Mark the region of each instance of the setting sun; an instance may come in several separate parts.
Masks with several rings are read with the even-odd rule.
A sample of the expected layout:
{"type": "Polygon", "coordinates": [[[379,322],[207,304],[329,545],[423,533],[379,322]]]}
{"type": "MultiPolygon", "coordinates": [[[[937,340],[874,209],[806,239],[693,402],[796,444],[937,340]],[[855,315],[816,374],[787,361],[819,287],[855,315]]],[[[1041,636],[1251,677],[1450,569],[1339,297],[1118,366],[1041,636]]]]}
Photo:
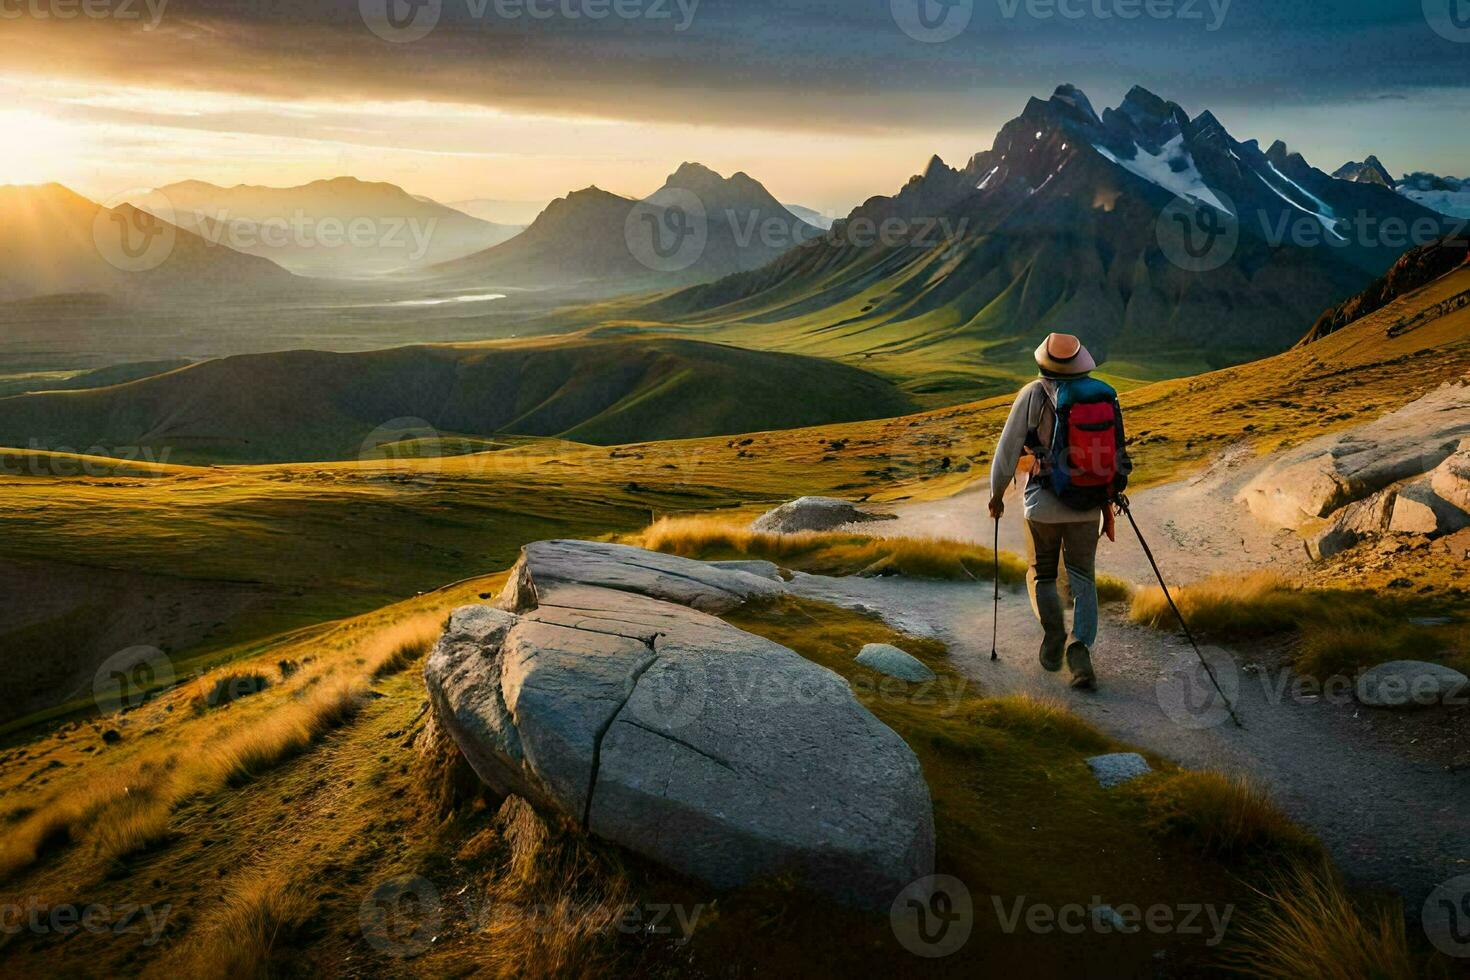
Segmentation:
{"type": "Polygon", "coordinates": [[[53,179],[60,161],[64,161],[74,153],[79,141],[72,127],[48,115],[28,110],[0,109],[0,133],[9,149],[0,176],[0,180],[9,183],[38,183],[53,179]]]}

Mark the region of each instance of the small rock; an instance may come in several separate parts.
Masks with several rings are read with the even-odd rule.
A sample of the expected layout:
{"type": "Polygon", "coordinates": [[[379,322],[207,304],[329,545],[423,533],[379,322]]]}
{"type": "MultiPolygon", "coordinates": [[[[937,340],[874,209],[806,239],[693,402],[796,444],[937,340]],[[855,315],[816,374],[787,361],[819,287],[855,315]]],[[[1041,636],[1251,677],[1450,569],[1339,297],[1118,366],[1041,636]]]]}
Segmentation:
{"type": "Polygon", "coordinates": [[[122,734],[115,729],[108,729],[102,733],[101,737],[104,743],[111,745],[122,741],[122,734]]]}
{"type": "Polygon", "coordinates": [[[1086,762],[1100,785],[1105,788],[1111,788],[1153,771],[1146,760],[1139,753],[1114,753],[1088,758],[1086,762]]]}
{"type": "Polygon", "coordinates": [[[856,662],[880,673],[902,680],[914,683],[922,683],[934,680],[937,675],[927,666],[906,652],[894,646],[886,644],[866,644],[856,657],[856,662]]]}
{"type": "Polygon", "coordinates": [[[1428,477],[1406,485],[1400,490],[1394,503],[1389,529],[1398,532],[1437,537],[1462,529],[1470,522],[1470,516],[1435,492],[1428,477]]]}
{"type": "Polygon", "coordinates": [[[831,531],[850,524],[895,519],[893,515],[873,514],[862,510],[849,501],[829,497],[807,496],[781,505],[756,519],[751,526],[754,531],[781,534],[791,533],[831,531]]]}
{"type": "Polygon", "coordinates": [[[1381,664],[1366,671],[1358,680],[1357,689],[1358,700],[1367,706],[1395,708],[1426,706],[1456,698],[1470,687],[1470,679],[1460,672],[1439,664],[1417,661],[1401,660],[1381,664]]]}

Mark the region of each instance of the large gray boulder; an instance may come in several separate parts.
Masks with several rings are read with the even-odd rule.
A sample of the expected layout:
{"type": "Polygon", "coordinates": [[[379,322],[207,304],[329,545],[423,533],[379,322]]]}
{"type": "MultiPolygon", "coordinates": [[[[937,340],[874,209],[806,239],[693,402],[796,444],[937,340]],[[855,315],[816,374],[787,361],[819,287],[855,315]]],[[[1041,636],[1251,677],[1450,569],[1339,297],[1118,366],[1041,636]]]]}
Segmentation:
{"type": "Polygon", "coordinates": [[[1470,516],[1435,492],[1429,476],[1402,486],[1394,499],[1389,527],[1389,531],[1436,537],[1459,530],[1470,524],[1470,516]]]}
{"type": "Polygon", "coordinates": [[[1426,706],[1461,698],[1470,693],[1470,678],[1458,671],[1443,665],[1427,662],[1400,660],[1378,665],[1364,672],[1357,681],[1357,698],[1363,704],[1376,707],[1399,708],[1426,706]]]}
{"type": "Polygon", "coordinates": [[[1319,437],[1289,452],[1247,484],[1237,495],[1259,519],[1281,527],[1297,529],[1315,518],[1325,518],[1346,505],[1401,481],[1432,471],[1454,453],[1470,432],[1470,384],[1448,383],[1396,411],[1345,432],[1319,437]]]}
{"type": "Polygon", "coordinates": [[[1436,494],[1462,511],[1470,513],[1470,438],[1461,442],[1456,452],[1444,460],[1431,474],[1431,486],[1436,494]]]}
{"type": "Polygon", "coordinates": [[[829,497],[807,496],[782,504],[759,517],[750,525],[754,531],[778,534],[833,531],[852,524],[894,519],[894,515],[876,514],[865,511],[848,501],[829,497]]]}
{"type": "Polygon", "coordinates": [[[456,611],[424,667],[433,713],[489,787],[579,824],[589,832],[718,887],[734,887],[768,875],[788,873],[838,900],[866,907],[884,908],[905,885],[932,872],[934,837],[931,801],[916,758],[901,738],[861,706],[842,677],[771,641],[755,636],[667,596],[723,606],[742,590],[754,597],[778,583],[751,575],[761,587],[717,577],[703,563],[602,546],[556,541],[555,547],[527,546],[500,608],[473,605],[456,611]],[[574,581],[569,573],[575,565],[603,583],[617,582],[636,591],[574,581]]]}
{"type": "Polygon", "coordinates": [[[537,592],[567,584],[593,585],[663,599],[716,615],[732,610],[753,599],[773,597],[784,593],[784,585],[766,576],[741,569],[718,566],[623,545],[580,541],[554,540],[526,545],[497,604],[508,611],[519,612],[537,607],[537,592]]]}

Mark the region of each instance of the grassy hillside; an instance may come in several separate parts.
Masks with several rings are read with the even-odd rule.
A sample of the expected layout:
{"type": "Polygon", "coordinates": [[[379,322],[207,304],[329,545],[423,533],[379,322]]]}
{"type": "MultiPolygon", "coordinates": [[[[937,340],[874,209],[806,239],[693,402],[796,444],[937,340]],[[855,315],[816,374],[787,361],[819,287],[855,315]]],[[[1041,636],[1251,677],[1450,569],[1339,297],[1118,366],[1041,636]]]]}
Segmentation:
{"type": "Polygon", "coordinates": [[[354,458],[377,455],[404,438],[513,435],[550,436],[603,445],[650,439],[678,439],[899,415],[913,409],[909,399],[889,383],[861,370],[819,359],[750,351],[684,340],[587,336],[518,343],[415,347],[351,354],[304,351],[242,356],[206,362],[132,383],[85,391],[36,393],[0,399],[0,445],[122,454],[125,447],[155,459],[201,462],[265,462],[354,458]]]}
{"type": "MultiPolygon", "coordinates": [[[[197,467],[132,463],[32,452],[0,453],[0,558],[14,587],[0,591],[0,620],[18,625],[0,639],[0,661],[12,671],[41,655],[58,669],[25,691],[73,691],[133,626],[146,626],[175,604],[174,632],[155,632],[153,641],[189,663],[229,660],[260,636],[374,608],[387,601],[510,564],[519,545],[539,538],[635,531],[660,514],[733,510],[745,513],[810,492],[881,501],[942,497],[984,477],[1009,398],[899,418],[725,437],[599,447],[528,439],[496,450],[439,458],[439,442],[397,444],[397,459],[259,466],[197,467]],[[105,596],[116,619],[94,613],[94,596],[105,596]]],[[[1266,453],[1398,408],[1441,382],[1470,373],[1470,307],[1400,330],[1407,303],[1433,310],[1470,286],[1468,268],[1318,342],[1252,365],[1140,388],[1124,395],[1139,487],[1181,477],[1235,445],[1266,453]]]]}

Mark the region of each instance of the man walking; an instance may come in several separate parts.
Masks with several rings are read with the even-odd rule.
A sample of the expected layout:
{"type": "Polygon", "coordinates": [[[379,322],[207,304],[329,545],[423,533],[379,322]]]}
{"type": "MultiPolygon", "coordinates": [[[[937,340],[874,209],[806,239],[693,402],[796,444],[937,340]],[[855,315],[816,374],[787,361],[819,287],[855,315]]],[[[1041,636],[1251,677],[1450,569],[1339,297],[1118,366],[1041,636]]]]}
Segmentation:
{"type": "Polygon", "coordinates": [[[1039,660],[1046,671],[1059,672],[1065,655],[1073,688],[1092,689],[1097,685],[1090,654],[1097,632],[1098,603],[1095,581],[1095,559],[1104,507],[1125,488],[1132,466],[1126,452],[1121,408],[1112,387],[1088,376],[1097,364],[1076,336],[1052,333],[1034,354],[1042,376],[1020,390],[997,444],[991,475],[990,516],[998,522],[1004,511],[1003,495],[1020,467],[1029,472],[1023,496],[1028,559],[1027,586],[1032,608],[1044,631],[1039,660]],[[1073,610],[1070,645],[1057,582],[1059,561],[1066,569],[1073,610]]]}

